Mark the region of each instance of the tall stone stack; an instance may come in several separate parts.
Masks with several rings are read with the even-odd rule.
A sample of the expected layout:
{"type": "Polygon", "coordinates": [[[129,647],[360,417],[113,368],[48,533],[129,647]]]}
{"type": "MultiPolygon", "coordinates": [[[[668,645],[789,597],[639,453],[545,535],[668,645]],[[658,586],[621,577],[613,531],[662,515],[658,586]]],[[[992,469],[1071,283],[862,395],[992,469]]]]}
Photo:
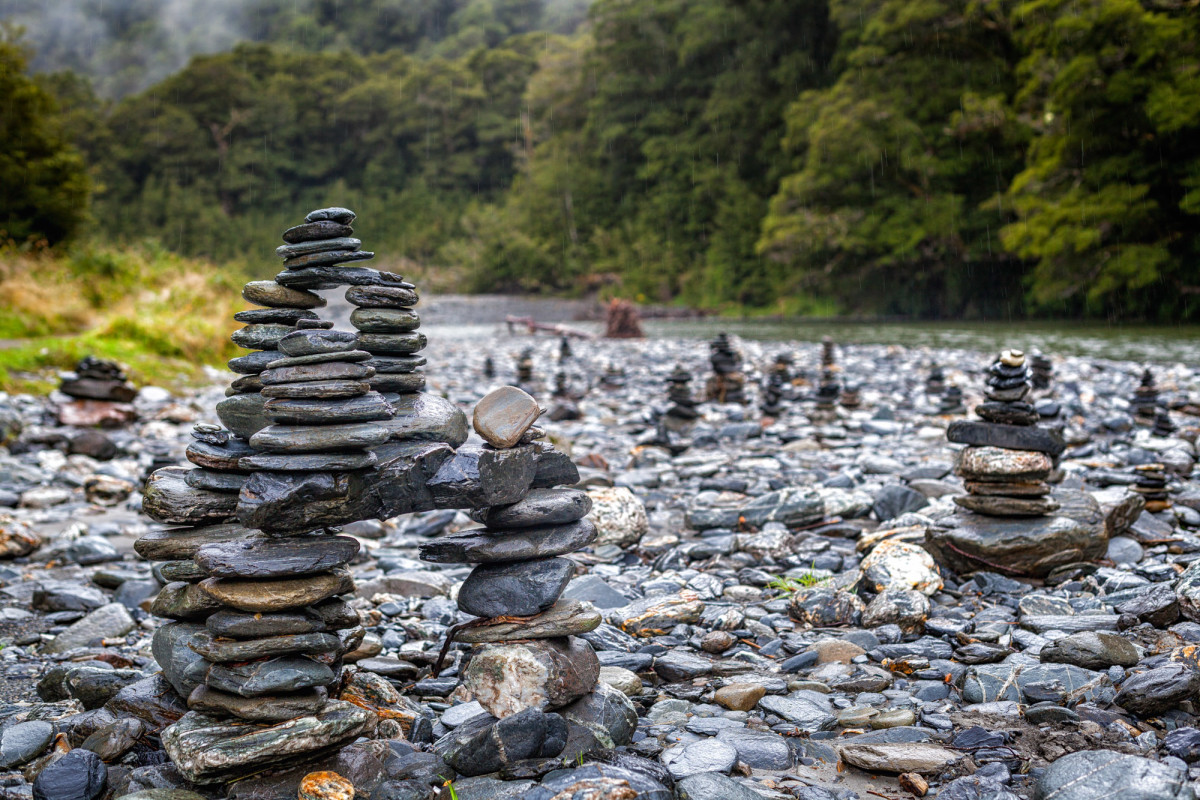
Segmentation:
{"type": "Polygon", "coordinates": [[[1031,354],[1031,368],[1033,389],[1041,391],[1046,391],[1050,389],[1053,375],[1053,365],[1050,358],[1039,352],[1035,352],[1031,354]]]}
{"type": "MultiPolygon", "coordinates": [[[[574,564],[563,556],[593,543],[598,532],[586,517],[592,505],[589,496],[580,490],[553,487],[553,478],[515,503],[472,509],[470,516],[485,527],[443,535],[421,546],[421,558],[438,563],[467,563],[476,565],[458,591],[458,609],[476,618],[454,634],[458,641],[475,645],[460,686],[498,720],[481,720],[474,729],[456,731],[443,754],[461,774],[472,775],[493,771],[510,759],[557,756],[566,744],[566,722],[555,711],[591,693],[598,682],[599,662],[590,644],[577,636],[597,628],[602,618],[592,605],[560,597],[574,573],[574,564]],[[509,746],[496,754],[494,740],[505,738],[509,746]],[[525,733],[509,738],[504,731],[518,725],[525,733]]],[[[502,387],[481,400],[474,413],[474,427],[491,449],[503,452],[541,435],[533,425],[541,413],[534,398],[514,387],[502,387]]]]}
{"type": "Polygon", "coordinates": [[[1154,513],[1164,511],[1170,508],[1172,504],[1168,492],[1168,479],[1166,470],[1164,465],[1159,462],[1134,466],[1135,483],[1132,488],[1134,492],[1141,495],[1145,502],[1145,510],[1154,513]]]}
{"type": "Polygon", "coordinates": [[[465,417],[439,399],[419,394],[415,357],[403,350],[424,339],[396,328],[415,326],[415,288],[396,275],[344,264],[369,258],[351,234],[352,211],[338,208],[319,210],[285,234],[284,269],[274,280],[248,283],[242,295],[263,308],[240,312],[235,341],[256,351],[229,362],[238,377],[216,410],[226,428],[198,425],[186,457],[198,468],[157,470],[146,486],[143,507],[155,521],[176,527],[148,534],[134,545],[144,557],[163,562],[155,570],[167,582],[153,604],[154,613],[174,620],[155,631],[153,650],[167,680],[192,710],[162,733],[163,744],[176,767],[193,783],[218,783],[328,750],[372,730],[379,719],[371,709],[335,698],[342,681],[342,659],[364,636],[357,612],[339,597],[355,588],[347,566],[359,551],[357,540],[338,535],[337,525],[434,507],[425,483],[466,437],[465,417]],[[312,311],[326,302],[310,290],[348,285],[358,308],[359,332],[335,331],[312,311]],[[403,421],[391,402],[408,398],[403,421]],[[401,360],[406,371],[387,371],[401,360]]]}
{"type": "Polygon", "coordinates": [[[1143,372],[1139,385],[1135,390],[1130,402],[1131,409],[1135,417],[1143,423],[1151,423],[1155,419],[1159,405],[1159,393],[1154,376],[1150,369],[1146,368],[1143,372]]]}
{"type": "Polygon", "coordinates": [[[690,384],[693,375],[680,364],[678,363],[666,379],[668,386],[668,399],[671,404],[665,413],[668,419],[680,424],[691,423],[699,417],[698,404],[691,391],[690,384]]]}
{"type": "Polygon", "coordinates": [[[350,317],[351,324],[358,330],[357,347],[372,356],[364,363],[375,370],[375,375],[368,380],[373,390],[384,393],[413,394],[424,390],[426,381],[423,369],[426,359],[418,353],[428,344],[425,335],[417,331],[420,325],[419,315],[413,308],[419,299],[415,289],[399,286],[354,286],[345,291],[346,300],[356,307],[350,317]]]}
{"type": "Polygon", "coordinates": [[[968,495],[953,498],[958,505],[978,513],[994,516],[1036,516],[1051,513],[1059,508],[1059,503],[1049,496],[1052,487],[1046,481],[1054,467],[1053,460],[1064,450],[1064,443],[1058,431],[1037,426],[1038,414],[1025,400],[1032,388],[1027,361],[1022,350],[1004,350],[989,369],[984,402],[975,408],[982,420],[953,422],[948,429],[948,441],[969,445],[960,454],[956,472],[964,479],[968,495]]]}
{"type": "Polygon", "coordinates": [[[1156,414],[1151,432],[1153,436],[1161,438],[1168,438],[1174,435],[1178,429],[1172,420],[1169,411],[1161,407],[1156,414]]]}
{"type": "Polygon", "coordinates": [[[744,391],[745,377],[741,370],[742,356],[734,347],[726,333],[720,332],[710,344],[710,358],[713,374],[709,379],[706,389],[706,396],[708,400],[720,403],[731,403],[746,404],[746,397],[744,391]]]}
{"type": "Polygon", "coordinates": [[[964,402],[964,396],[961,388],[954,384],[947,386],[939,399],[939,403],[937,413],[940,415],[947,415],[962,414],[966,412],[966,408],[964,402]]]}

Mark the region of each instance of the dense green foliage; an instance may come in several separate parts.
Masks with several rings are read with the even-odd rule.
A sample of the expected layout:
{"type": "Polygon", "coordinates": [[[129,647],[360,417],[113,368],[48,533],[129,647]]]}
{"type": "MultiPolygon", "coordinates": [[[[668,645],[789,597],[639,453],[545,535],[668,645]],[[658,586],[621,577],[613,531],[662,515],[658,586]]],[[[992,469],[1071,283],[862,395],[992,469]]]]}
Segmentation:
{"type": "MultiPolygon", "coordinates": [[[[376,250],[465,276],[465,285],[478,290],[601,292],[714,307],[780,311],[974,317],[1047,313],[1166,320],[1200,318],[1200,7],[1196,0],[594,0],[578,26],[583,0],[256,0],[213,4],[212,16],[235,12],[240,37],[253,42],[194,59],[186,67],[139,93],[100,101],[84,81],[62,74],[39,76],[67,111],[54,119],[85,154],[94,186],[93,235],[120,241],[150,237],[185,254],[271,266],[267,237],[316,203],[350,204],[360,212],[359,232],[376,250]]],[[[121,52],[152,39],[151,0],[110,5],[143,14],[107,40],[121,52]]],[[[120,95],[119,70],[99,77],[99,97],[120,95]]]]}
{"type": "Polygon", "coordinates": [[[59,242],[73,234],[85,217],[88,197],[88,183],[83,160],[66,138],[54,97],[25,74],[26,55],[4,27],[0,28],[0,188],[0,240],[59,242]]]}

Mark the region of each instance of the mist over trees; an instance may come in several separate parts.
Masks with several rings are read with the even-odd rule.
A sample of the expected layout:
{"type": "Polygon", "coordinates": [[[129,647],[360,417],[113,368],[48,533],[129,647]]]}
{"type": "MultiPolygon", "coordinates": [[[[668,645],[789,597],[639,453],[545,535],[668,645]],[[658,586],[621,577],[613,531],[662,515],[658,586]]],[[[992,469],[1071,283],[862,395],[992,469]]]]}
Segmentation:
{"type": "MultiPolygon", "coordinates": [[[[54,14],[92,13],[96,46],[71,54],[44,17],[29,23],[25,41],[40,46],[35,87],[56,99],[36,111],[83,155],[92,185],[89,236],[129,242],[151,236],[178,252],[240,262],[264,261],[263,236],[291,223],[295,208],[337,202],[356,207],[362,237],[380,251],[462,271],[465,288],[490,291],[605,292],[648,300],[791,313],[846,313],[949,317],[1037,314],[1191,321],[1200,317],[1200,25],[1195,0],[600,0],[579,0],[255,0],[249,3],[70,0],[54,14]],[[199,23],[183,39],[159,42],[175,12],[199,23]],[[137,81],[160,67],[163,77],[143,86],[137,81]]],[[[29,17],[31,4],[0,0],[0,17],[29,17]]]]}

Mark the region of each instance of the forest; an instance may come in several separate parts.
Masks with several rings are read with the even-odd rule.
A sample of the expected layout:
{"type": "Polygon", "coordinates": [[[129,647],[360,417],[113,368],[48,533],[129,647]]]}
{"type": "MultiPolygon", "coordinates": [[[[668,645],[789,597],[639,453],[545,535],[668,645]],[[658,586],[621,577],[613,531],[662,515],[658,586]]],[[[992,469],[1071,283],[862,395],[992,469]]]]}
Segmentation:
{"type": "Polygon", "coordinates": [[[270,247],[301,210],[332,203],[358,211],[357,233],[371,249],[442,275],[447,286],[466,291],[592,294],[742,313],[961,319],[1026,316],[1163,322],[1200,321],[1200,0],[396,0],[256,0],[246,3],[71,0],[52,14],[22,0],[0,0],[0,231],[9,251],[148,246],[259,275],[274,274],[270,247]],[[185,42],[173,27],[181,18],[198,20],[185,42]]]}

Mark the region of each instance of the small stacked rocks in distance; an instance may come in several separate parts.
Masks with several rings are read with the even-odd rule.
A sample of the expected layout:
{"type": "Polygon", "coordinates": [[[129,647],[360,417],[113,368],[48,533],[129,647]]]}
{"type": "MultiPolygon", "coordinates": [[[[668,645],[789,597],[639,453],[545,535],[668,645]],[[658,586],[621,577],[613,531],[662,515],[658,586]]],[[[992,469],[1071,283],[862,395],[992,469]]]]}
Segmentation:
{"type": "Polygon", "coordinates": [[[1156,414],[1151,434],[1156,437],[1165,438],[1169,438],[1177,431],[1177,427],[1171,419],[1170,414],[1166,409],[1160,408],[1156,414]]]}
{"type": "MultiPolygon", "coordinates": [[[[598,535],[594,524],[585,518],[592,506],[587,494],[574,488],[533,488],[517,503],[473,509],[469,516],[486,527],[442,535],[420,546],[421,558],[437,563],[470,563],[476,565],[458,591],[458,609],[477,618],[455,633],[457,641],[477,645],[462,676],[462,688],[500,721],[489,720],[474,734],[486,740],[493,725],[507,725],[505,719],[518,716],[520,725],[529,726],[538,744],[530,755],[546,758],[558,755],[565,744],[566,721],[552,712],[590,693],[598,683],[599,661],[590,644],[576,635],[592,631],[602,622],[599,612],[588,603],[559,599],[575,571],[574,563],[562,556],[590,545],[598,535]]],[[[534,425],[540,413],[535,399],[511,385],[492,392],[476,405],[473,426],[493,450],[503,451],[525,444],[543,435],[534,425]]],[[[467,746],[448,756],[459,773],[473,775],[496,770],[496,764],[482,764],[467,746]]]]}
{"type": "Polygon", "coordinates": [[[599,382],[601,387],[607,390],[617,390],[623,388],[626,383],[626,375],[622,367],[610,363],[606,367],[600,378],[599,382]]]}
{"type": "Polygon", "coordinates": [[[677,364],[665,380],[668,384],[668,399],[672,405],[666,411],[667,418],[685,423],[693,421],[699,417],[698,404],[691,392],[690,383],[692,376],[681,364],[677,364]]]}
{"type": "Polygon", "coordinates": [[[1164,465],[1160,463],[1152,463],[1135,466],[1134,471],[1137,480],[1132,488],[1134,492],[1141,495],[1145,501],[1145,510],[1152,513],[1164,511],[1170,508],[1172,504],[1169,497],[1167,486],[1168,482],[1167,475],[1164,465]]]}
{"type": "Polygon", "coordinates": [[[1032,384],[1035,390],[1044,391],[1050,389],[1053,373],[1053,366],[1050,358],[1039,352],[1033,352],[1030,359],[1032,375],[1032,384]]]}
{"type": "Polygon", "coordinates": [[[853,410],[861,407],[861,394],[858,384],[846,384],[840,396],[840,403],[844,408],[853,410]]]}
{"type": "Polygon", "coordinates": [[[944,370],[941,366],[935,365],[930,370],[925,382],[925,393],[929,395],[940,395],[945,391],[946,386],[944,370]]]}
{"type": "Polygon", "coordinates": [[[733,346],[726,333],[722,332],[710,344],[710,358],[713,374],[709,379],[706,389],[706,398],[711,401],[722,403],[732,403],[745,404],[747,400],[744,391],[745,377],[741,371],[742,356],[733,346]]]}
{"type": "Polygon", "coordinates": [[[129,403],[136,397],[138,390],[128,381],[120,365],[115,362],[96,358],[89,355],[79,361],[73,372],[62,374],[59,390],[64,394],[77,399],[129,403]]]}
{"type": "Polygon", "coordinates": [[[534,380],[534,369],[533,352],[532,348],[525,348],[517,357],[515,361],[516,375],[516,381],[519,386],[530,386],[534,380]]]}
{"type": "Polygon", "coordinates": [[[494,361],[491,355],[485,357],[483,365],[483,376],[490,379],[495,377],[495,366],[494,361]]]}
{"type": "Polygon", "coordinates": [[[564,421],[577,420],[582,417],[582,413],[576,402],[569,385],[566,373],[560,369],[555,375],[554,387],[551,397],[555,401],[547,416],[551,421],[564,421]]]}
{"type": "Polygon", "coordinates": [[[1135,390],[1130,405],[1135,417],[1143,422],[1148,423],[1154,420],[1159,404],[1159,394],[1153,374],[1150,369],[1146,368],[1141,377],[1139,386],[1135,390]]]}
{"type": "Polygon", "coordinates": [[[1035,426],[1039,416],[1025,400],[1032,389],[1025,354],[1018,350],[1005,350],[989,369],[984,402],[975,408],[982,421],[956,421],[948,427],[948,441],[969,445],[960,454],[956,471],[964,479],[968,495],[953,498],[956,504],[978,513],[994,516],[1035,516],[1048,514],[1058,509],[1059,503],[1049,496],[1051,489],[1046,481],[1053,468],[1053,458],[1061,454],[1065,447],[1061,434],[1054,430],[1035,426]]]}
{"type": "Polygon", "coordinates": [[[820,363],[823,370],[828,370],[834,367],[836,360],[836,353],[835,344],[831,337],[823,336],[821,342],[822,351],[820,363]]]}
{"type": "Polygon", "coordinates": [[[946,387],[939,400],[939,404],[937,412],[940,415],[947,415],[962,414],[966,412],[963,393],[959,386],[953,384],[946,387]]]}
{"type": "Polygon", "coordinates": [[[573,355],[572,349],[570,345],[569,337],[565,334],[560,337],[559,348],[559,359],[560,363],[570,359],[573,355]]]}
{"type": "Polygon", "coordinates": [[[784,401],[786,389],[785,373],[772,368],[768,373],[766,382],[761,393],[760,408],[763,414],[770,417],[780,417],[785,411],[784,401]]]}
{"type": "Polygon", "coordinates": [[[816,408],[821,411],[833,411],[837,405],[841,394],[841,386],[832,367],[823,369],[815,396],[816,408]]]}

